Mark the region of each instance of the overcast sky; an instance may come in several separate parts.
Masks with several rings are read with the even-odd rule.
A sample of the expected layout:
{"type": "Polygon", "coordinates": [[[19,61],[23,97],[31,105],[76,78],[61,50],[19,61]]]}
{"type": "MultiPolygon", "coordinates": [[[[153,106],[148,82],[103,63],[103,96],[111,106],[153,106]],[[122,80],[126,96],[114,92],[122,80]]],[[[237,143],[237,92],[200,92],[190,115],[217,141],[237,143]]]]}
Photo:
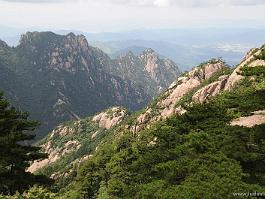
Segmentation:
{"type": "Polygon", "coordinates": [[[19,27],[25,29],[41,29],[52,30],[57,29],[79,30],[92,32],[111,31],[116,31],[145,28],[149,29],[166,28],[195,27],[257,27],[264,28],[265,22],[265,0],[0,0],[0,25],[15,27],[19,27]]]}

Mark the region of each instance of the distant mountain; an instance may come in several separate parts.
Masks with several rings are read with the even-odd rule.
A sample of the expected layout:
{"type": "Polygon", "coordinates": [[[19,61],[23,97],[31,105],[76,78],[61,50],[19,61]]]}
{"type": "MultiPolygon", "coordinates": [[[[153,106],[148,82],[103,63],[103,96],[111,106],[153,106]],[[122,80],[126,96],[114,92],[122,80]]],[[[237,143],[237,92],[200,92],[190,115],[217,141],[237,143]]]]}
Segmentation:
{"type": "Polygon", "coordinates": [[[165,58],[161,58],[153,49],[147,49],[137,55],[130,51],[123,56],[122,55],[114,59],[114,67],[108,67],[106,70],[110,73],[120,77],[125,80],[128,79],[135,83],[137,85],[144,88],[150,96],[154,96],[167,88],[172,82],[176,77],[180,75],[180,71],[178,67],[174,62],[169,59],[165,58]]]}
{"type": "Polygon", "coordinates": [[[251,44],[254,46],[263,44],[263,36],[265,32],[265,29],[261,28],[174,28],[170,29],[140,29],[128,31],[118,32],[112,32],[90,33],[83,33],[87,37],[89,41],[102,41],[106,42],[113,41],[138,40],[153,41],[159,41],[168,42],[176,44],[189,45],[200,45],[222,43],[246,43],[251,44]],[[251,37],[248,36],[251,35],[251,37]]]}
{"type": "MultiPolygon", "coordinates": [[[[77,34],[81,34],[86,36],[89,42],[95,41],[108,42],[115,41],[138,40],[151,41],[168,42],[174,44],[190,46],[195,45],[209,45],[221,43],[225,44],[249,44],[253,46],[260,46],[263,42],[263,36],[265,32],[265,29],[261,28],[178,28],[172,29],[139,29],[127,31],[119,32],[105,32],[93,33],[77,30],[53,30],[58,34],[66,35],[70,32],[77,34]]],[[[16,38],[14,41],[18,39],[20,34],[25,31],[24,29],[7,27],[5,26],[0,26],[0,39],[9,38],[16,38]]]]}
{"type": "MultiPolygon", "coordinates": [[[[110,55],[113,59],[114,58],[121,56],[125,56],[130,52],[131,52],[136,55],[140,55],[143,51],[147,49],[147,47],[143,46],[130,46],[117,51],[113,53],[112,52],[111,45],[109,51],[110,51],[110,55]]],[[[104,51],[104,44],[102,44],[102,48],[103,48],[102,50],[104,51]]]]}
{"type": "MultiPolygon", "coordinates": [[[[49,154],[48,158],[38,162],[35,162],[27,169],[32,172],[38,172],[50,176],[55,179],[57,179],[60,186],[64,186],[63,183],[68,182],[67,178],[71,180],[75,174],[75,170],[78,165],[92,157],[91,155],[96,149],[100,142],[110,136],[113,136],[113,129],[119,131],[114,127],[121,127],[122,131],[126,128],[134,133],[138,133],[146,127],[151,125],[159,120],[167,118],[175,113],[175,106],[178,101],[194,89],[198,89],[203,82],[207,81],[217,75],[219,75],[228,69],[224,62],[221,60],[211,60],[196,67],[191,71],[175,80],[172,85],[155,100],[145,109],[140,113],[133,114],[124,108],[118,107],[112,107],[94,115],[77,121],[70,121],[59,125],[46,137],[38,143],[42,147],[44,152],[49,154]],[[133,123],[129,124],[131,120],[133,123]]],[[[149,56],[155,56],[154,51],[150,49],[146,49],[142,54],[137,56],[130,52],[125,57],[121,57],[115,61],[120,59],[120,63],[127,61],[130,65],[122,64],[126,66],[124,70],[130,66],[137,71],[133,71],[137,78],[148,79],[147,73],[141,72],[142,68],[139,69],[140,64],[136,62],[149,56]],[[131,63],[135,63],[135,65],[131,65],[131,63]]],[[[128,76],[128,71],[123,73],[128,76]]]]}
{"type": "Polygon", "coordinates": [[[181,70],[190,70],[193,66],[197,65],[205,60],[208,60],[214,57],[221,57],[226,60],[229,65],[233,65],[237,64],[249,47],[247,44],[243,45],[235,44],[211,44],[213,45],[208,44],[196,46],[190,46],[178,45],[173,43],[157,41],[131,40],[127,40],[123,41],[97,42],[93,42],[90,44],[101,49],[105,52],[109,54],[113,58],[114,58],[120,55],[123,55],[131,51],[137,54],[144,48],[151,48],[155,50],[160,55],[171,59],[178,64],[181,70]]]}
{"type": "Polygon", "coordinates": [[[38,132],[38,138],[41,137],[55,126],[64,121],[81,118],[97,112],[110,106],[123,106],[134,111],[139,109],[146,105],[149,101],[170,84],[180,73],[176,64],[168,59],[160,59],[158,55],[153,51],[149,50],[144,52],[140,58],[135,56],[136,62],[132,62],[128,56],[122,57],[112,60],[109,56],[99,49],[89,45],[84,35],[77,36],[72,33],[65,35],[58,35],[51,32],[28,32],[21,36],[18,47],[10,47],[3,41],[0,42],[0,78],[1,82],[0,89],[4,91],[6,95],[11,101],[13,105],[29,112],[32,118],[41,121],[41,126],[38,132]]]}
{"type": "MultiPolygon", "coordinates": [[[[264,29],[252,28],[180,28],[176,29],[157,29],[155,30],[141,29],[129,31],[117,32],[112,32],[92,33],[75,30],[57,30],[56,33],[61,34],[67,34],[72,31],[76,34],[84,34],[91,45],[99,48],[113,58],[114,58],[118,55],[122,55],[130,51],[134,52],[135,46],[140,47],[151,48],[161,55],[170,58],[180,66],[182,70],[190,70],[193,66],[198,64],[213,57],[222,57],[229,65],[233,65],[237,64],[250,47],[260,46],[263,42],[264,29]]],[[[18,43],[20,34],[24,30],[0,26],[0,39],[5,41],[10,45],[15,47],[18,43]]]]}
{"type": "MultiPolygon", "coordinates": [[[[222,59],[214,59],[204,62],[176,79],[163,93],[140,112],[132,114],[122,107],[112,107],[93,116],[76,121],[69,121],[58,126],[44,139],[38,143],[44,152],[48,153],[49,157],[39,162],[35,161],[29,168],[29,171],[49,176],[56,181],[55,187],[60,190],[59,195],[64,198],[80,198],[84,197],[97,198],[130,198],[135,194],[139,198],[173,198],[180,195],[184,198],[195,198],[199,195],[207,195],[206,198],[229,198],[233,190],[264,190],[264,184],[263,179],[265,175],[264,162],[265,98],[265,45],[260,48],[252,48],[234,69],[229,68],[222,59]],[[205,185],[211,189],[205,189],[205,185]]],[[[128,56],[133,57],[132,52],[128,56]]]]}
{"type": "Polygon", "coordinates": [[[19,45],[15,48],[10,47],[1,41],[0,46],[0,66],[1,70],[0,77],[1,81],[0,90],[3,90],[14,105],[28,111],[33,119],[39,120],[42,124],[39,130],[38,138],[42,136],[56,125],[61,122],[86,116],[113,105],[122,105],[132,110],[136,110],[144,106],[152,98],[143,88],[139,87],[129,80],[107,73],[104,69],[108,67],[114,68],[112,60],[100,50],[89,46],[84,36],[76,36],[73,34],[62,36],[49,32],[29,32],[21,36],[19,45]]]}

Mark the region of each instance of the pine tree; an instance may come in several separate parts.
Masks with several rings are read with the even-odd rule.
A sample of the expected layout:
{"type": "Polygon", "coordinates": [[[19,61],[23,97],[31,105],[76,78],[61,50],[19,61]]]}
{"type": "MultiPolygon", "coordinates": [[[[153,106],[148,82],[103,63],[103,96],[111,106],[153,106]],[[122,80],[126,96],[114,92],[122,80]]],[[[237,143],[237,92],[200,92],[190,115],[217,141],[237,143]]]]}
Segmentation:
{"type": "Polygon", "coordinates": [[[31,146],[28,142],[33,140],[35,136],[32,133],[39,124],[38,122],[34,121],[29,121],[27,113],[21,112],[10,106],[9,102],[3,97],[3,93],[0,93],[0,194],[12,194],[17,191],[21,192],[34,184],[48,183],[49,180],[42,176],[35,176],[25,170],[29,165],[31,161],[37,160],[46,157],[46,154],[40,153],[40,147],[31,146]]]}

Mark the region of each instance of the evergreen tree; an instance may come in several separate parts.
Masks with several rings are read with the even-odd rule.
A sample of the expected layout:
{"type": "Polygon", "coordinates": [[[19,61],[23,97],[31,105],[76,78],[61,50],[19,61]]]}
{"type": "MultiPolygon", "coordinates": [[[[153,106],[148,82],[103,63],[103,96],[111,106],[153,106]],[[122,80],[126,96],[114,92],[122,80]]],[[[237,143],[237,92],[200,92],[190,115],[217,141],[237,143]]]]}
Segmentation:
{"type": "Polygon", "coordinates": [[[35,135],[32,134],[32,131],[40,124],[37,122],[28,120],[28,114],[23,112],[18,111],[13,107],[11,107],[8,101],[3,97],[3,93],[0,93],[0,193],[5,194],[12,194],[17,191],[22,192],[30,186],[36,183],[47,183],[49,180],[42,176],[36,176],[26,171],[26,169],[32,161],[46,157],[46,155],[39,152],[40,148],[26,144],[33,139],[35,135]]]}

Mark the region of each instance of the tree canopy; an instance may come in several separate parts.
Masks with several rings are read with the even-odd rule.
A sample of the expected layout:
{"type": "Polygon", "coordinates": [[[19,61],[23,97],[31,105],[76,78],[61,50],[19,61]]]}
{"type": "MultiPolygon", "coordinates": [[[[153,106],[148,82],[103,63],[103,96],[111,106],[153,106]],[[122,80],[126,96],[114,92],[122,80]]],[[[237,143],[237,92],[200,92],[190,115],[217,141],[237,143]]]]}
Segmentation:
{"type": "Polygon", "coordinates": [[[0,160],[0,193],[5,194],[13,194],[17,191],[22,192],[30,186],[37,183],[47,183],[50,181],[43,176],[35,176],[25,170],[29,165],[31,161],[37,160],[46,157],[46,154],[40,153],[40,148],[30,145],[29,142],[33,140],[35,136],[32,132],[39,124],[38,122],[29,120],[28,118],[28,114],[17,110],[9,104],[9,102],[4,98],[3,93],[0,93],[0,160]]]}

